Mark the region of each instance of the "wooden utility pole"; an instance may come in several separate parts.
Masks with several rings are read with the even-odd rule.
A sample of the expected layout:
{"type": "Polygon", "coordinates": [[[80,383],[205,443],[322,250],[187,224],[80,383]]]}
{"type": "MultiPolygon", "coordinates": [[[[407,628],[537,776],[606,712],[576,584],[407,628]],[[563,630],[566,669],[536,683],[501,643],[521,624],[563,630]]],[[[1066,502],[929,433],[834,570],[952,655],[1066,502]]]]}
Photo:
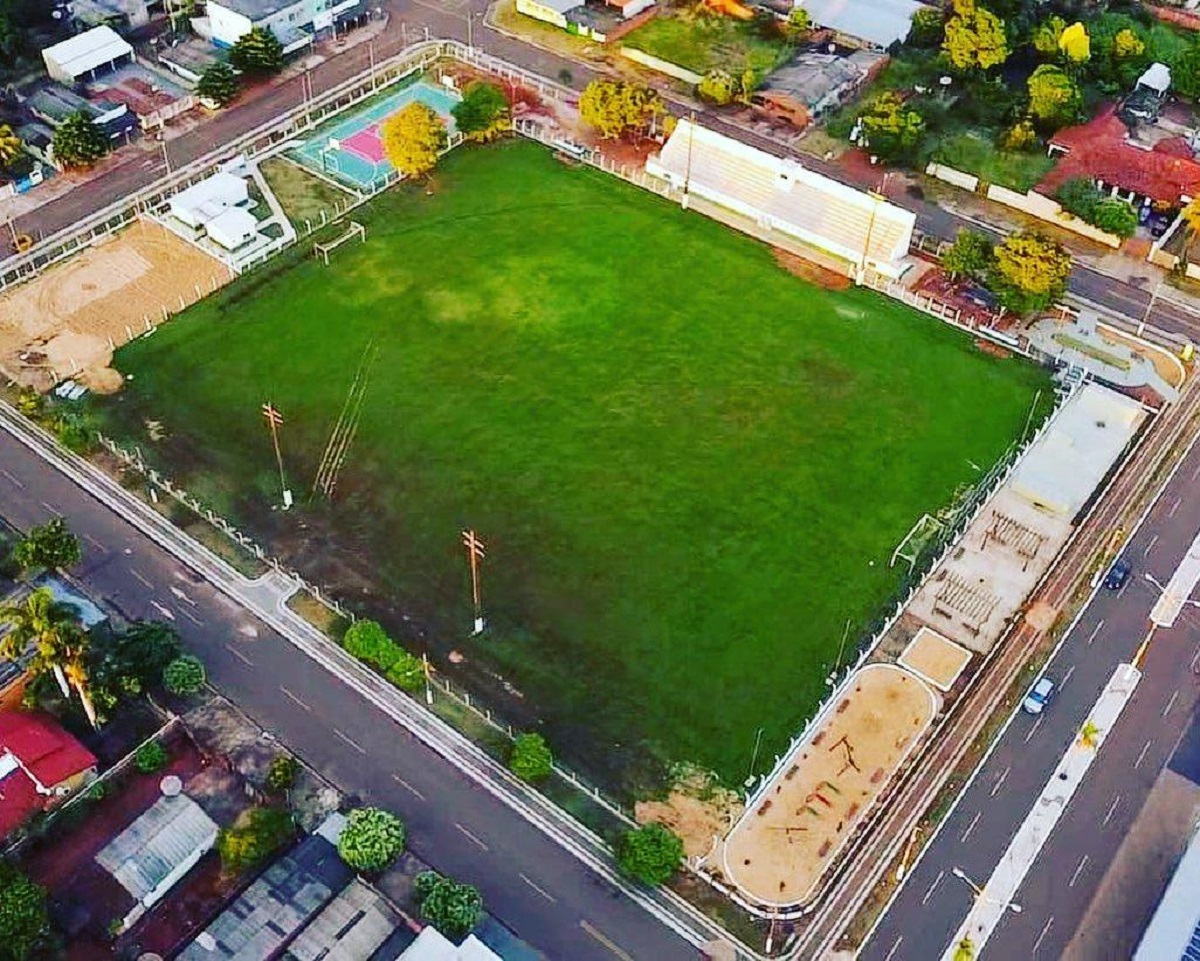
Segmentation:
{"type": "Polygon", "coordinates": [[[279,473],[284,511],[292,506],[292,492],[287,488],[278,436],[278,428],[283,424],[283,417],[276,407],[270,402],[265,402],[262,406],[261,410],[270,430],[279,473]]]}
{"type": "Polygon", "coordinates": [[[462,531],[462,543],[467,549],[471,573],[474,616],[474,625],[473,634],[478,635],[484,630],[485,624],[482,611],[481,592],[479,574],[479,561],[486,556],[483,542],[479,539],[474,529],[462,531]]]}

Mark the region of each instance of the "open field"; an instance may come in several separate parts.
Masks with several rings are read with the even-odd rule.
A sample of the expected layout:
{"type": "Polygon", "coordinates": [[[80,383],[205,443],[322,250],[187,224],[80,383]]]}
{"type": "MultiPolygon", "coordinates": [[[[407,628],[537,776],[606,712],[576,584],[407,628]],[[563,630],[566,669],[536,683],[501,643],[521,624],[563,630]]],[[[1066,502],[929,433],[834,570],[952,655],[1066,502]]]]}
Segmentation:
{"type": "Polygon", "coordinates": [[[942,506],[1019,435],[1044,374],[1020,362],[983,356],[967,338],[886,299],[861,291],[829,292],[808,285],[775,266],[770,249],[592,170],[569,168],[535,145],[512,143],[450,154],[429,187],[391,190],[356,213],[368,237],[334,251],[330,269],[297,251],[240,280],[116,357],[135,381],[97,409],[113,429],[251,530],[262,530],[350,599],[392,599],[429,630],[435,654],[457,646],[477,678],[496,670],[521,693],[517,704],[547,720],[549,740],[575,763],[613,783],[641,779],[640,759],[693,759],[733,782],[744,778],[757,727],[764,726],[763,766],[816,705],[848,619],[858,630],[878,613],[899,582],[886,558],[919,514],[942,506]],[[367,346],[370,366],[361,421],[332,506],[309,505],[307,492],[367,346]],[[468,641],[470,592],[458,531],[474,526],[489,546],[482,583],[493,632],[468,641]],[[285,519],[270,510],[279,482],[258,407],[268,398],[281,409],[284,460],[302,508],[285,519]],[[166,440],[150,442],[145,420],[162,422],[166,440]]]}
{"type": "Polygon", "coordinates": [[[762,37],[756,24],[722,16],[663,15],[651,20],[622,39],[622,45],[635,48],[699,74],[704,74],[713,69],[724,69],[737,78],[749,68],[762,78],[783,63],[791,53],[791,49],[781,38],[773,39],[762,37]]]}

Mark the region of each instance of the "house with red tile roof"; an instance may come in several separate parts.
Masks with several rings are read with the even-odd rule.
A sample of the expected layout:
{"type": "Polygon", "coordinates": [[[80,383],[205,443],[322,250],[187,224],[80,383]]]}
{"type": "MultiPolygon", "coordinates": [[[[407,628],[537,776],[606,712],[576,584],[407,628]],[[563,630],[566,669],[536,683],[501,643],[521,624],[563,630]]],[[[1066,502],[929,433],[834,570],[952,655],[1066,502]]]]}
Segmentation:
{"type": "Polygon", "coordinates": [[[4,711],[0,713],[0,837],[5,837],[34,815],[59,803],[94,777],[97,763],[96,757],[50,716],[42,712],[4,711]]]}
{"type": "Polygon", "coordinates": [[[1049,142],[1050,153],[1063,155],[1057,165],[1038,185],[1038,191],[1052,196],[1057,189],[1072,178],[1086,178],[1137,206],[1152,203],[1161,207],[1180,207],[1200,194],[1200,165],[1186,139],[1176,136],[1160,139],[1151,145],[1132,140],[1126,125],[1118,116],[1116,107],[1110,107],[1088,123],[1060,130],[1049,142]]]}

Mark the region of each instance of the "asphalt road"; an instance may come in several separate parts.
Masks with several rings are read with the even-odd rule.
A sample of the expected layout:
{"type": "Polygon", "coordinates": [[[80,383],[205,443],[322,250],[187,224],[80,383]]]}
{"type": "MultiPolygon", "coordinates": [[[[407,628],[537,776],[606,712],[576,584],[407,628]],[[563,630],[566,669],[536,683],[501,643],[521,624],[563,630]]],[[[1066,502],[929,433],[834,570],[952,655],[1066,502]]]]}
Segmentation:
{"type": "MultiPolygon", "coordinates": [[[[1118,664],[1130,661],[1149,628],[1149,614],[1159,593],[1144,577],[1147,572],[1165,584],[1200,529],[1200,445],[1196,446],[1177,472],[1125,552],[1134,565],[1134,575],[1119,594],[1102,589],[1093,599],[1045,672],[1061,685],[1056,697],[1040,718],[1018,713],[907,880],[859,957],[865,961],[933,961],[941,956],[971,906],[971,891],[951,871],[957,866],[980,885],[985,883],[1118,664]]],[[[1021,914],[1008,913],[982,952],[985,958],[1046,960],[1058,957],[1075,932],[1118,847],[1191,720],[1197,701],[1197,679],[1193,673],[1200,633],[1200,616],[1189,606],[1173,629],[1156,631],[1137,690],[1017,894],[1021,914]]],[[[1158,892],[1129,892],[1127,896],[1153,899],[1158,892]]]]}
{"type": "Polygon", "coordinates": [[[211,682],[256,720],[343,790],[401,813],[408,824],[411,850],[439,870],[480,886],[488,909],[528,942],[553,959],[695,959],[697,951],[504,804],[473,783],[331,673],[302,654],[292,644],[202,580],[109,509],[96,501],[4,432],[0,430],[0,514],[22,529],[61,513],[84,542],[84,560],[73,573],[94,595],[105,598],[130,618],[162,619],[168,609],[187,646],[204,658],[211,682]]]}

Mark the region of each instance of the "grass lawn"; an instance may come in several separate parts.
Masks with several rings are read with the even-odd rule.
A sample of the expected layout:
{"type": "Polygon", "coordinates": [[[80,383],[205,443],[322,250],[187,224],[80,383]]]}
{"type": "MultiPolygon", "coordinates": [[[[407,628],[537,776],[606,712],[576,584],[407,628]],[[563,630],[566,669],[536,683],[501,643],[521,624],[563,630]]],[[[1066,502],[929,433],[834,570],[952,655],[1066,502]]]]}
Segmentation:
{"type": "Polygon", "coordinates": [[[377,587],[478,665],[501,672],[541,714],[556,750],[612,784],[644,775],[638,760],[694,759],[734,782],[744,778],[757,727],[766,728],[761,758],[771,758],[818,702],[847,619],[861,629],[898,586],[887,557],[917,517],[942,505],[1018,435],[1044,375],[1032,366],[979,354],[968,338],[880,296],[861,291],[826,293],[783,272],[762,245],[588,168],[571,169],[534,144],[511,143],[452,153],[437,172],[432,189],[393,189],[357,212],[369,239],[339,248],[328,270],[299,250],[241,279],[117,355],[117,366],[136,377],[121,395],[98,403],[108,425],[250,527],[282,522],[268,510],[279,484],[258,407],[269,398],[284,412],[283,452],[301,506],[286,522],[333,525],[326,554],[354,545],[377,587]],[[318,461],[367,345],[376,351],[361,424],[330,515],[305,506],[318,461]],[[468,640],[470,591],[458,531],[474,526],[488,544],[483,593],[494,631],[487,639],[468,640]],[[161,421],[169,436],[157,445],[147,438],[145,419],[161,421]]]}
{"type": "Polygon", "coordinates": [[[996,184],[1025,193],[1043,179],[1055,165],[1055,159],[1039,151],[1029,152],[1012,152],[1000,151],[991,139],[967,132],[944,137],[935,146],[932,153],[934,159],[946,165],[975,175],[990,184],[996,184]]]}
{"type": "Polygon", "coordinates": [[[287,215],[302,233],[306,219],[317,225],[322,209],[329,217],[333,216],[335,205],[344,206],[354,198],[351,194],[316,176],[284,157],[274,157],[260,165],[263,175],[287,215]]]}
{"type": "Polygon", "coordinates": [[[738,77],[749,67],[762,77],[777,67],[790,55],[790,47],[781,39],[769,39],[762,36],[755,24],[721,16],[699,16],[695,17],[662,15],[633,31],[621,41],[622,45],[634,48],[702,75],[713,69],[723,69],[738,77]]]}

